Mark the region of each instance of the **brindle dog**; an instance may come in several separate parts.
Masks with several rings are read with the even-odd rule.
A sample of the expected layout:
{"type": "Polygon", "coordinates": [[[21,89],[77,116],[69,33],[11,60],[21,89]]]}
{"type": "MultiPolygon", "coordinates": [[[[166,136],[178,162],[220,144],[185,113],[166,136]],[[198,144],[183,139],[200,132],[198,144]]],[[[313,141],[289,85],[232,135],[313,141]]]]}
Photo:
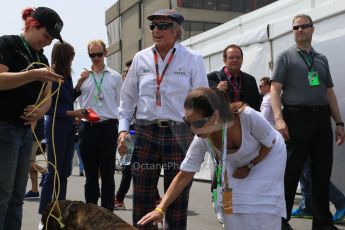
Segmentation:
{"type": "MultiPolygon", "coordinates": [[[[86,204],[80,201],[73,201],[65,200],[61,201],[57,201],[61,211],[62,223],[66,226],[63,228],[61,228],[59,222],[52,217],[49,218],[48,227],[44,226],[44,230],[46,229],[51,230],[61,230],[59,229],[68,230],[126,230],[133,230],[138,229],[127,223],[119,217],[110,211],[106,209],[93,204],[86,204]]],[[[47,208],[44,212],[41,220],[44,225],[46,224],[46,220],[53,205],[53,203],[50,203],[47,208]]],[[[56,205],[52,213],[55,217],[59,217],[56,205]]]]}

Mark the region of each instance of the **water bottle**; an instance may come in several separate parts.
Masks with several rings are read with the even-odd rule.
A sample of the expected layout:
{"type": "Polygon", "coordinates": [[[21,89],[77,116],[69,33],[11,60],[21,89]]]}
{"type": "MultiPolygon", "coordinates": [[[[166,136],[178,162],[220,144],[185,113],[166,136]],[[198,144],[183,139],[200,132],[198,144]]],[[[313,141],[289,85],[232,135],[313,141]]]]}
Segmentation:
{"type": "Polygon", "coordinates": [[[121,161],[122,165],[130,165],[133,153],[133,152],[135,145],[135,132],[134,130],[130,130],[129,134],[127,135],[125,139],[125,143],[127,148],[127,152],[125,156],[123,157],[121,161]]]}

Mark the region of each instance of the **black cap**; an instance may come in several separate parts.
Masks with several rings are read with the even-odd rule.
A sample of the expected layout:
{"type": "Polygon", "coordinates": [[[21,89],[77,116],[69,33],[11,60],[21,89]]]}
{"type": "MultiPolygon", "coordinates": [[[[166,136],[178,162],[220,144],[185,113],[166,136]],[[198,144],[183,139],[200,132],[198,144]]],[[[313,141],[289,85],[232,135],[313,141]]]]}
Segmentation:
{"type": "Polygon", "coordinates": [[[31,16],[41,23],[46,29],[49,34],[54,38],[58,39],[62,44],[63,42],[62,38],[60,34],[60,33],[63,27],[63,22],[57,13],[53,10],[49,8],[45,7],[37,7],[31,14],[31,16]]]}
{"type": "Polygon", "coordinates": [[[172,9],[161,9],[148,16],[147,19],[151,21],[155,18],[162,17],[166,17],[173,20],[179,24],[179,25],[184,21],[184,17],[179,13],[176,10],[172,9]]]}

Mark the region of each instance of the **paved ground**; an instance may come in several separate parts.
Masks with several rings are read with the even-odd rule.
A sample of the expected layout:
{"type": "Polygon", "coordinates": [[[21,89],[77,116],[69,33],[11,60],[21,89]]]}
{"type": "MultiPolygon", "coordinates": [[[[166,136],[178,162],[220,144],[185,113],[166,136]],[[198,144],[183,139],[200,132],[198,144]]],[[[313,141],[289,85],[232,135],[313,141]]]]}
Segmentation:
{"type": "MultiPolygon", "coordinates": [[[[217,220],[212,208],[210,198],[210,185],[206,182],[195,181],[191,189],[188,217],[188,230],[221,230],[222,226],[217,220]]],[[[36,230],[37,228],[40,217],[37,212],[39,200],[24,201],[23,225],[22,230],[36,230]]],[[[77,167],[74,167],[73,174],[69,179],[67,198],[73,200],[84,200],[83,189],[85,177],[76,176],[79,174],[77,167]]],[[[132,204],[131,202],[132,192],[131,189],[126,197],[125,202],[127,209],[125,210],[116,210],[115,213],[129,223],[131,223],[131,210],[132,204]]],[[[301,219],[293,219],[290,224],[297,230],[311,230],[311,220],[301,219]]],[[[115,175],[116,186],[118,186],[122,174],[117,173],[115,175]]],[[[163,186],[162,184],[163,178],[160,178],[159,185],[160,194],[163,195],[163,186]]],[[[345,230],[345,222],[341,225],[336,225],[340,229],[345,230]]],[[[28,191],[31,185],[29,181],[28,186],[28,191]]],[[[333,207],[331,211],[334,211],[333,207]]]]}

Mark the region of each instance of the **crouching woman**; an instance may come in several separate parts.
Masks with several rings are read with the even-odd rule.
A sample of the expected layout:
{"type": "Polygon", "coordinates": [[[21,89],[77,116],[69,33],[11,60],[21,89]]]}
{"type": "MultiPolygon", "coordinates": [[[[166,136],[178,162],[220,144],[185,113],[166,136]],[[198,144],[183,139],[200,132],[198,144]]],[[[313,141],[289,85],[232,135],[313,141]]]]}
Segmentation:
{"type": "Polygon", "coordinates": [[[265,119],[260,113],[240,102],[231,104],[226,94],[216,89],[199,88],[190,92],[184,103],[185,120],[195,135],[194,139],[181,166],[180,171],[174,179],[160,203],[155,210],[144,216],[137,224],[144,225],[150,223],[157,224],[163,219],[165,210],[192,179],[195,173],[199,170],[204,158],[205,153],[208,152],[221,163],[217,167],[221,168],[220,183],[219,196],[223,196],[225,229],[238,230],[281,230],[281,218],[286,216],[284,193],[284,173],[287,155],[284,141],[282,137],[265,119]]]}

